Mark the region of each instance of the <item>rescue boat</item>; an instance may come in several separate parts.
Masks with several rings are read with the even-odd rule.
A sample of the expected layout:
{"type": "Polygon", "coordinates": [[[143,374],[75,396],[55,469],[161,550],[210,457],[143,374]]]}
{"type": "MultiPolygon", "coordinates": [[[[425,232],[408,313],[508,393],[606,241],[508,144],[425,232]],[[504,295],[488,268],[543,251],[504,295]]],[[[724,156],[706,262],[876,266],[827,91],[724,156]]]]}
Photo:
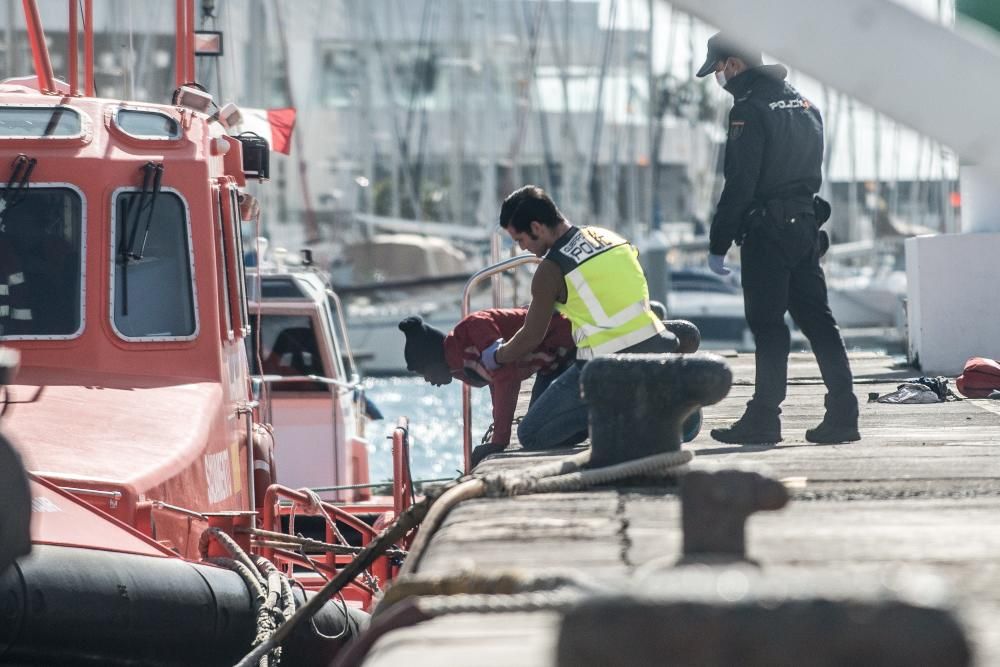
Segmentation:
{"type": "MultiPolygon", "coordinates": [[[[9,601],[0,633],[0,664],[231,664],[266,639],[376,534],[372,524],[389,505],[346,508],[331,501],[362,501],[367,480],[364,435],[354,429],[357,379],[346,375],[335,344],[330,307],[311,308],[325,345],[314,348],[318,365],[296,378],[280,371],[252,380],[247,348],[256,359],[255,334],[271,325],[259,302],[250,314],[241,226],[260,210],[245,189],[248,178],[268,179],[268,147],[255,136],[228,136],[236,109],[217,106],[209,94],[190,82],[194,74],[193,1],[177,0],[177,87],[171,105],[98,98],[94,93],[91,1],[70,4],[70,82],[54,79],[35,2],[24,1],[36,76],[0,84],[0,342],[20,352],[20,371],[4,389],[2,429],[18,449],[30,475],[32,552],[0,572],[0,593],[9,601]],[[279,385],[318,406],[311,417],[324,416],[329,445],[299,452],[292,433],[285,462],[297,487],[313,484],[306,459],[296,480],[296,456],[309,456],[319,470],[330,464],[330,495],[279,485],[274,453],[281,450],[265,417],[293,411],[279,385]],[[283,533],[295,512],[321,516],[328,527],[324,541],[283,533]],[[84,83],[77,80],[78,18],[83,11],[84,83]]],[[[310,627],[303,626],[263,659],[285,657],[293,664],[325,664],[365,623],[364,608],[396,566],[388,554],[360,572],[362,580],[345,588],[338,604],[326,602],[310,627]]],[[[296,283],[313,287],[325,304],[327,292],[305,276],[296,283]]]]}

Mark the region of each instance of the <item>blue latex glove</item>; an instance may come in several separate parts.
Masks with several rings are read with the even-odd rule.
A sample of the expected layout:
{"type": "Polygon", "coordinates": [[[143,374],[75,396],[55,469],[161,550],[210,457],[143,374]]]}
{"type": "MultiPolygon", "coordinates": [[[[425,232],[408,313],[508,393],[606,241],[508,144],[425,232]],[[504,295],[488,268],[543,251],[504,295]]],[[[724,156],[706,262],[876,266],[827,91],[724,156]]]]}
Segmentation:
{"type": "Polygon", "coordinates": [[[489,346],[483,350],[480,356],[480,360],[485,368],[492,372],[498,369],[502,364],[496,360],[496,355],[504,341],[502,338],[498,338],[489,346]]]}
{"type": "Polygon", "coordinates": [[[710,253],[708,257],[708,265],[712,272],[718,275],[723,276],[729,275],[732,271],[725,266],[725,255],[718,255],[710,253]]]}

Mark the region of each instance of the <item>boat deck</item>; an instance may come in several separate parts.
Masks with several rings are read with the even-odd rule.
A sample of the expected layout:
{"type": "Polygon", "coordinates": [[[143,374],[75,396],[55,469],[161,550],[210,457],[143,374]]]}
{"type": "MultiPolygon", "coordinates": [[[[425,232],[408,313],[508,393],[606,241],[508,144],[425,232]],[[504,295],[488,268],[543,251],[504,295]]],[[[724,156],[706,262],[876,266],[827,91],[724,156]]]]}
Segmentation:
{"type": "MultiPolygon", "coordinates": [[[[887,356],[857,352],[851,356],[861,408],[861,442],[823,447],[804,442],[804,430],[822,419],[824,390],[812,355],[793,354],[783,422],[784,441],[776,446],[730,446],[712,441],[708,430],[737,419],[752,391],[753,355],[728,355],[735,381],[727,399],[705,409],[703,433],[689,446],[697,454],[693,466],[726,467],[752,465],[777,478],[806,478],[784,511],[757,513],[748,522],[747,550],[765,572],[793,577],[812,571],[848,583],[870,577],[884,581],[901,572],[930,573],[924,592],[953,606],[973,646],[975,665],[1000,664],[1000,446],[1000,401],[972,400],[926,405],[891,405],[866,402],[869,392],[889,393],[901,378],[919,375],[911,369],[895,369],[887,356]]],[[[616,585],[644,574],[654,565],[671,566],[681,554],[680,504],[670,489],[631,486],[572,493],[465,501],[450,513],[423,556],[416,576],[443,576],[466,570],[489,575],[513,570],[523,575],[572,574],[592,582],[616,585]]],[[[561,616],[555,611],[448,615],[388,634],[376,643],[364,664],[369,667],[442,665],[553,666],[561,616]]],[[[516,452],[489,459],[478,470],[528,467],[569,451],[539,456],[516,452]]]]}

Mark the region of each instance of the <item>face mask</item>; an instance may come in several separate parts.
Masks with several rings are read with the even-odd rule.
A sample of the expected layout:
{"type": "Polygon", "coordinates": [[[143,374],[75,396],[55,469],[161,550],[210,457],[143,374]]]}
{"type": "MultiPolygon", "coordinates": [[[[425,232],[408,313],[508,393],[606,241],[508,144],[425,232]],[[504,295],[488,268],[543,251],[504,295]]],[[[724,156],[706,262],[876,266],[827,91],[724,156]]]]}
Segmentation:
{"type": "Polygon", "coordinates": [[[727,82],[727,78],[725,75],[724,71],[721,70],[714,73],[715,78],[720,87],[725,88],[727,82]]]}

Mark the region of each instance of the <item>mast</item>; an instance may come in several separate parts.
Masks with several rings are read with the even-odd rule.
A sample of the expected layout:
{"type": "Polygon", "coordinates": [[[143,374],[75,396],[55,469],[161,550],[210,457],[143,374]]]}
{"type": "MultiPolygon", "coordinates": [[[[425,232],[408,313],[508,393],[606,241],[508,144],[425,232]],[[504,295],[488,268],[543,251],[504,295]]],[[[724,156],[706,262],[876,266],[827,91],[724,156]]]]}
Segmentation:
{"type": "Polygon", "coordinates": [[[87,96],[95,96],[94,71],[94,36],[93,13],[93,5],[92,0],[84,0],[84,94],[87,96]]]}
{"type": "Polygon", "coordinates": [[[78,68],[78,12],[75,0],[68,0],[69,26],[68,44],[70,89],[70,95],[75,96],[78,94],[79,83],[78,68]]]}
{"type": "Polygon", "coordinates": [[[193,78],[187,68],[188,61],[186,55],[189,46],[187,38],[187,17],[189,6],[193,0],[176,0],[175,7],[175,87],[179,88],[184,84],[190,82],[193,78]]]}
{"type": "MultiPolygon", "coordinates": [[[[302,143],[302,131],[292,132],[300,181],[300,187],[303,199],[306,231],[306,244],[311,245],[319,242],[321,238],[311,198],[309,187],[309,176],[302,143]]],[[[281,51],[284,73],[283,79],[286,97],[290,106],[297,109],[291,77],[290,54],[281,8],[275,0],[273,7],[281,51]]]]}
{"type": "Polygon", "coordinates": [[[33,57],[35,71],[40,91],[44,93],[56,93],[52,68],[48,50],[45,40],[44,31],[35,0],[23,0],[24,13],[26,21],[28,35],[33,57]]]}

